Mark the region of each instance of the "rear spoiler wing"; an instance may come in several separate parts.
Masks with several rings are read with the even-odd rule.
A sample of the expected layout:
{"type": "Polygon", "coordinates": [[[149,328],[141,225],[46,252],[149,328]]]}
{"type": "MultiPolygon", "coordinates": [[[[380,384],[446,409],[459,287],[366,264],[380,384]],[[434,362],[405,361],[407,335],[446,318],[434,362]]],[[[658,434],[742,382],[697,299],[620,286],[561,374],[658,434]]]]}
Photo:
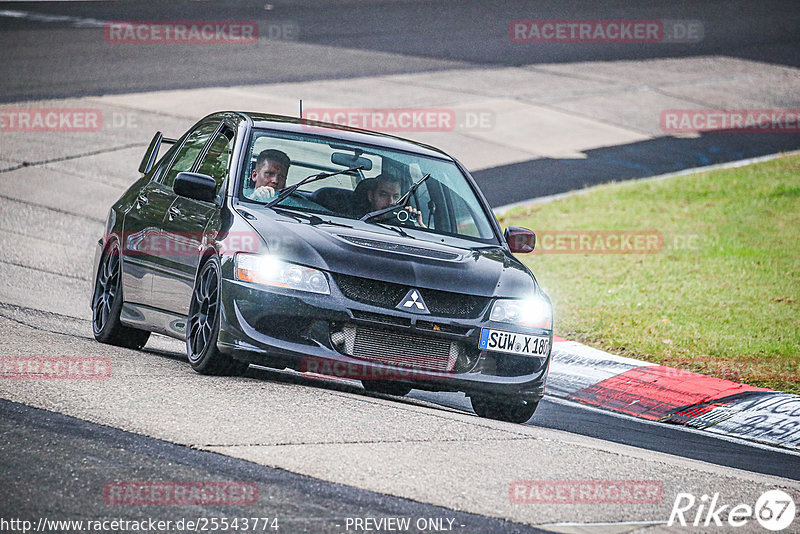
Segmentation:
{"type": "Polygon", "coordinates": [[[156,132],[149,145],[142,159],[138,169],[143,175],[149,173],[155,163],[157,157],[162,143],[173,144],[177,143],[178,139],[167,138],[160,132],[156,132]]]}

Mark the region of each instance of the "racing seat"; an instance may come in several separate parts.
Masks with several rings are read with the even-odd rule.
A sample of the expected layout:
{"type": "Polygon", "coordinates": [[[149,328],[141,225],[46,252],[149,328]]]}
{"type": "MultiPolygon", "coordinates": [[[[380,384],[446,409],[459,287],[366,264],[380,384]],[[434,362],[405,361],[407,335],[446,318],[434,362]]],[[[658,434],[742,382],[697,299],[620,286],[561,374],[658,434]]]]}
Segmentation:
{"type": "Polygon", "coordinates": [[[368,197],[368,191],[372,190],[376,185],[376,178],[367,178],[358,183],[358,184],[352,193],[351,204],[352,211],[351,215],[356,218],[360,218],[361,217],[370,211],[370,203],[368,197]]]}
{"type": "Polygon", "coordinates": [[[314,192],[310,199],[335,213],[350,215],[353,192],[346,189],[334,187],[322,187],[314,192]]]}

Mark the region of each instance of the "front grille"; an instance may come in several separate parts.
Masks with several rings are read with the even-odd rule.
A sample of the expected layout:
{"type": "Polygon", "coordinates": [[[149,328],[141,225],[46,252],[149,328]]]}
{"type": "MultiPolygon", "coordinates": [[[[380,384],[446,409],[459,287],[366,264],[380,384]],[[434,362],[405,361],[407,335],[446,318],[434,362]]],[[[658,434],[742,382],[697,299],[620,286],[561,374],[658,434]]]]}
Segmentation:
{"type": "Polygon", "coordinates": [[[346,297],[352,300],[372,305],[390,308],[394,308],[405,296],[408,292],[408,288],[402,285],[382,282],[375,280],[340,274],[332,274],[335,280],[337,285],[344,295],[346,297]]]}
{"type": "MultiPolygon", "coordinates": [[[[341,274],[333,273],[334,280],[345,297],[355,301],[375,306],[393,309],[398,305],[412,287],[410,286],[341,274]]],[[[428,289],[418,289],[432,315],[458,318],[474,318],[480,315],[488,304],[489,298],[444,291],[428,289]]]]}
{"type": "Polygon", "coordinates": [[[353,316],[356,319],[390,325],[405,327],[407,328],[411,326],[411,319],[404,317],[400,317],[382,314],[366,312],[358,310],[352,310],[353,316]]]}
{"type": "Polygon", "coordinates": [[[436,323],[425,321],[419,321],[415,324],[417,328],[434,332],[438,332],[461,335],[465,335],[469,332],[470,328],[436,323]]]}
{"type": "MultiPolygon", "coordinates": [[[[357,320],[366,321],[392,326],[398,326],[408,328],[412,327],[412,319],[405,317],[367,312],[359,310],[352,310],[353,317],[357,320]]],[[[430,322],[432,321],[417,320],[416,324],[416,328],[422,330],[452,334],[465,335],[469,332],[470,328],[466,327],[430,322]]]]}
{"type": "Polygon", "coordinates": [[[385,330],[358,325],[348,325],[341,330],[344,335],[343,353],[353,357],[385,364],[438,372],[450,372],[455,369],[456,361],[463,351],[463,343],[436,338],[421,336],[398,331],[385,330]]]}

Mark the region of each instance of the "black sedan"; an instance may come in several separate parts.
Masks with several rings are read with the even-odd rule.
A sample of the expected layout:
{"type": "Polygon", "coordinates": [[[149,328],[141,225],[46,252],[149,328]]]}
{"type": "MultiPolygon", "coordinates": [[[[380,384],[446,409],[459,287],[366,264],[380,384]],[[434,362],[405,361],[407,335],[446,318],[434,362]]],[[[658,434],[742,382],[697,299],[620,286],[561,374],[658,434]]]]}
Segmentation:
{"type": "Polygon", "coordinates": [[[110,209],[105,233],[98,242],[92,302],[94,336],[101,342],[141,349],[153,331],[184,340],[190,365],[203,374],[236,374],[253,364],[360,380],[367,390],[396,395],[416,389],[465,392],[477,415],[521,423],[530,418],[543,394],[552,345],[552,307],[530,271],[511,254],[533,251],[536,236],[527,229],[509,227],[503,233],[471,175],[457,160],[432,147],[387,135],[281,116],[223,111],[204,118],[176,141],[156,133],[139,166],[141,176],[110,209]]]}

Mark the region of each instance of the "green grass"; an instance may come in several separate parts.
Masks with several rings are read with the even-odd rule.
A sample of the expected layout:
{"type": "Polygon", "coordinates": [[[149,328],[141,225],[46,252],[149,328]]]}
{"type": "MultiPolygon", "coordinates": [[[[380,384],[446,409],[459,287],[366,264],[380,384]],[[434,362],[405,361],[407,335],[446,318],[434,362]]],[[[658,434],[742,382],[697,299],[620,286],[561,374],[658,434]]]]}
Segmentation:
{"type": "Polygon", "coordinates": [[[744,167],[695,174],[668,179],[606,185],[547,204],[518,208],[499,218],[502,225],[527,226],[535,231],[596,230],[634,231],[657,230],[663,235],[663,248],[659,253],[633,254],[537,253],[521,256],[554,302],[555,333],[618,354],[773,389],[800,393],[800,155],[744,167]]]}

